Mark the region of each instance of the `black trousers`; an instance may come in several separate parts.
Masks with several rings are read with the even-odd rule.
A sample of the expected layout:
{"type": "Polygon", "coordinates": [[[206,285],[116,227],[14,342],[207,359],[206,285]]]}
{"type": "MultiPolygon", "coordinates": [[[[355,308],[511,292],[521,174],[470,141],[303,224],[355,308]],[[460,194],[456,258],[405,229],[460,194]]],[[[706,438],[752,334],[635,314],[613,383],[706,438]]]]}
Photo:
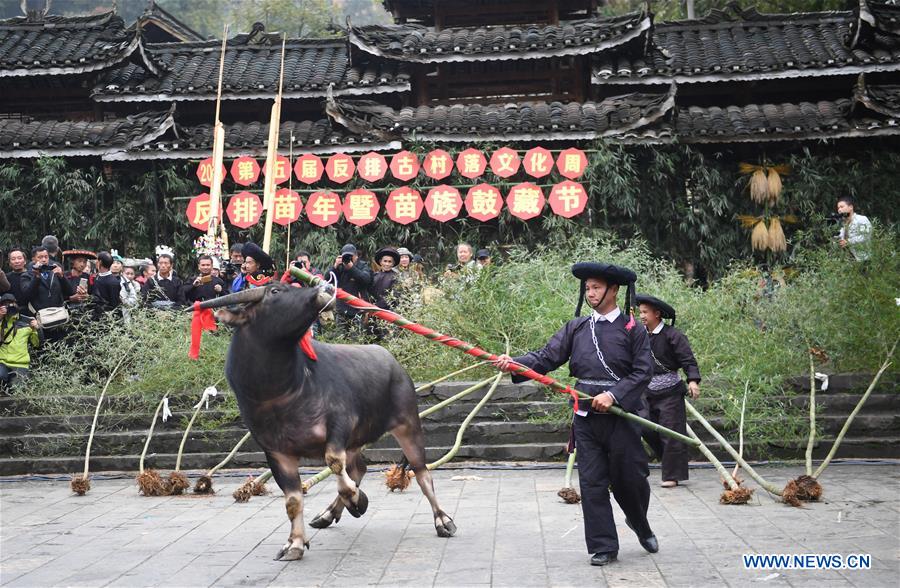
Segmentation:
{"type": "MultiPolygon", "coordinates": [[[[683,382],[667,389],[648,393],[646,398],[649,409],[649,419],[656,423],[680,433],[686,434],[686,415],[684,403],[686,388],[683,382]]],[[[661,465],[661,480],[666,481],[681,481],[689,479],[688,458],[687,446],[681,442],[648,429],[643,429],[642,436],[660,461],[661,465]]]]}
{"type": "Polygon", "coordinates": [[[609,492],[611,486],[614,497],[639,536],[644,538],[653,534],[646,517],[649,504],[650,490],[647,479],[649,472],[646,453],[641,443],[639,431],[626,420],[616,416],[589,412],[587,416],[574,415],[574,429],[587,551],[592,554],[603,552],[616,552],[619,548],[618,538],[612,511],[609,492]]]}

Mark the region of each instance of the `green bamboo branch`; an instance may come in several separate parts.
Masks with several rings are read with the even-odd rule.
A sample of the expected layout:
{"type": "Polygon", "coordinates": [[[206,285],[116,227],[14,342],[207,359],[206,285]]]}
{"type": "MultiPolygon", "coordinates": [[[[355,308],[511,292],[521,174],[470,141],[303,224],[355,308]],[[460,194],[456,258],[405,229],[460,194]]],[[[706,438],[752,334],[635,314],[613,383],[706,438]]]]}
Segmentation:
{"type": "Polygon", "coordinates": [[[166,392],[158,404],[156,409],[149,429],[147,435],[139,461],[139,473],[144,473],[144,462],[155,427],[159,413],[168,397],[168,392],[166,392]]]}
{"type": "Polygon", "coordinates": [[[570,488],[573,486],[571,484],[574,466],[576,460],[577,450],[576,448],[569,456],[567,460],[566,470],[565,471],[564,484],[563,488],[570,488]]]}
{"type": "Polygon", "coordinates": [[[809,384],[810,388],[809,397],[809,435],[805,455],[806,475],[812,476],[813,472],[812,467],[812,457],[816,431],[816,406],[815,401],[816,387],[814,359],[811,349],[808,344],[809,368],[809,384]]]}
{"type": "Polygon", "coordinates": [[[849,416],[834,442],[830,451],[825,459],[816,470],[812,477],[818,478],[834,457],[840,445],[852,422],[874,389],[883,374],[891,364],[891,360],[900,338],[898,338],[894,343],[887,355],[886,359],[868,387],[866,391],[860,399],[849,416]]]}
{"type": "Polygon", "coordinates": [[[106,393],[113,379],[127,358],[129,353],[135,344],[132,344],[116,365],[107,378],[97,403],[91,429],[88,440],[86,450],[83,474],[83,478],[86,479],[89,472],[89,461],[92,443],[95,433],[101,407],[106,393]]]}
{"type": "MultiPolygon", "coordinates": [[[[190,431],[196,419],[203,407],[206,398],[205,394],[201,398],[201,400],[198,404],[188,423],[179,446],[179,449],[177,454],[175,467],[174,471],[179,472],[184,449],[190,431]]],[[[224,379],[224,377],[218,380],[212,387],[214,388],[220,384],[224,379]]]]}
{"type": "Polygon", "coordinates": [[[470,365],[445,375],[431,382],[422,385],[416,388],[416,392],[419,393],[423,392],[436,385],[456,376],[478,367],[483,366],[491,362],[482,361],[475,364],[470,365]]]}
{"type": "Polygon", "coordinates": [[[437,468],[451,460],[455,457],[462,443],[465,430],[484,405],[491,399],[503,375],[502,371],[493,378],[493,382],[491,386],[482,398],[471,411],[458,429],[454,445],[445,455],[436,461],[427,465],[427,469],[432,470],[437,468]]]}
{"type": "MultiPolygon", "coordinates": [[[[741,457],[743,457],[744,440],[744,425],[746,402],[749,389],[749,380],[746,380],[744,392],[742,400],[739,427],[739,445],[738,452],[741,457]]],[[[740,466],[740,464],[736,462],[732,474],[733,478],[737,476],[740,466]]]]}
{"type": "Polygon", "coordinates": [[[228,455],[219,463],[208,471],[206,472],[205,476],[212,478],[214,474],[231,461],[242,446],[251,437],[251,433],[248,431],[237,443],[228,455]]]}
{"type": "Polygon", "coordinates": [[[698,448],[703,455],[709,460],[728,485],[731,490],[737,490],[739,486],[735,479],[705,444],[700,439],[692,429],[689,424],[686,424],[686,431],[691,438],[698,442],[698,448]]]}

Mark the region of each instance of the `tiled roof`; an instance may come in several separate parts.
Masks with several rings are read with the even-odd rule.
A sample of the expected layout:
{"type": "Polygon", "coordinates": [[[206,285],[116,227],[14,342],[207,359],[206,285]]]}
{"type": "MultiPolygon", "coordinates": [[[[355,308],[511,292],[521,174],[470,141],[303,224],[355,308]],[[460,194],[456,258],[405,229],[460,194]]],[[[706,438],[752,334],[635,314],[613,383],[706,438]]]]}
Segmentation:
{"type": "Polygon", "coordinates": [[[18,17],[0,21],[0,77],[75,74],[103,69],[124,62],[140,45],[140,36],[126,30],[123,21],[113,12],[93,16],[67,17],[50,15],[40,18],[18,17]]]}
{"type": "MultiPolygon", "coordinates": [[[[346,152],[399,149],[400,143],[377,138],[371,134],[353,134],[325,119],[314,121],[285,121],[281,123],[279,134],[279,153],[286,156],[290,154],[346,152]]],[[[126,153],[120,153],[108,159],[114,160],[206,158],[212,153],[213,125],[188,126],[177,125],[173,131],[158,139],[135,147],[126,153]]],[[[225,124],[225,157],[244,155],[266,158],[269,125],[264,122],[225,124]]]]}
{"type": "Polygon", "coordinates": [[[600,102],[570,103],[550,102],[528,102],[509,104],[466,105],[406,107],[398,111],[373,102],[344,100],[328,102],[327,113],[339,123],[356,132],[376,132],[383,136],[448,141],[485,141],[572,140],[623,135],[652,122],[665,115],[674,106],[674,86],[669,93],[655,94],[631,94],[607,99],[600,102]]]}
{"type": "Polygon", "coordinates": [[[445,28],[440,30],[417,25],[374,25],[349,28],[349,38],[351,43],[370,54],[404,61],[432,63],[459,61],[525,59],[594,53],[621,45],[639,36],[650,27],[650,16],[637,12],[613,18],[593,18],[563,22],[558,25],[507,25],[445,28]]]}
{"type": "MultiPolygon", "coordinates": [[[[129,64],[106,73],[94,88],[94,99],[98,101],[215,100],[222,44],[219,40],[196,43],[170,43],[147,45],[146,55],[161,71],[157,77],[139,66],[129,64]]],[[[341,40],[312,39],[308,40],[288,40],[285,53],[284,97],[324,97],[329,84],[334,84],[336,94],[365,94],[409,90],[409,77],[403,64],[374,58],[364,58],[349,62],[347,43],[341,40]]],[[[263,43],[231,40],[226,47],[223,87],[223,99],[271,98],[276,94],[279,77],[281,43],[263,43]]]]}
{"type": "Polygon", "coordinates": [[[712,11],[709,16],[701,20],[660,23],[651,30],[652,41],[645,53],[632,47],[625,50],[616,50],[597,55],[593,69],[593,83],[682,83],[771,79],[884,71],[900,71],[900,39],[884,33],[867,35],[851,48],[854,28],[859,20],[856,12],[834,12],[763,15],[752,9],[740,11],[732,4],[727,11],[712,11]]]}
{"type": "Polygon", "coordinates": [[[0,119],[0,158],[35,158],[43,155],[60,156],[106,156],[139,146],[162,135],[174,125],[173,110],[165,112],[150,112],[121,119],[104,121],[40,121],[24,122],[13,119],[0,119]]]}
{"type": "Polygon", "coordinates": [[[185,42],[206,40],[203,36],[176,18],[170,13],[162,8],[155,2],[151,2],[145,11],[130,28],[140,25],[150,41],[163,42],[172,42],[181,41],[185,42]],[[151,27],[157,28],[159,32],[147,33],[147,29],[151,27]],[[157,39],[157,35],[163,37],[157,39]]]}

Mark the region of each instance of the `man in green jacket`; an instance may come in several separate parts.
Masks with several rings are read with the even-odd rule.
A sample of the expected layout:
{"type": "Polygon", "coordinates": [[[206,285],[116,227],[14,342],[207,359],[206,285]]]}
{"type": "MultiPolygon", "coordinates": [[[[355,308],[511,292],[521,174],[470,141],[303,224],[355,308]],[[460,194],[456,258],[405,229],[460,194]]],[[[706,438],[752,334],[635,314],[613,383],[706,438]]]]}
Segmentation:
{"type": "Polygon", "coordinates": [[[13,385],[18,380],[24,380],[27,376],[30,364],[29,346],[37,347],[41,343],[42,337],[39,329],[36,320],[20,316],[17,302],[14,294],[8,293],[0,296],[0,391],[4,391],[13,385]]]}

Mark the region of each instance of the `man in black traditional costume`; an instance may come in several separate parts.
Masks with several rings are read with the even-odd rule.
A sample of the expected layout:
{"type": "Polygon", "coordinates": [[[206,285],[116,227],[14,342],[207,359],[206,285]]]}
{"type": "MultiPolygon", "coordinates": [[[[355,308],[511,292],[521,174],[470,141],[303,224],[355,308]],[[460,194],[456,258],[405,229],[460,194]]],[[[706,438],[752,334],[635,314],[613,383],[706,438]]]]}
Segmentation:
{"type": "MultiPolygon", "coordinates": [[[[622,418],[607,412],[614,403],[627,411],[637,414],[644,406],[643,395],[654,371],[647,331],[636,325],[633,314],[633,293],[636,276],[630,269],[609,264],[587,262],[575,264],[571,272],[582,281],[576,316],[559,330],[542,349],[514,358],[502,354],[496,363],[499,368],[509,370],[513,362],[524,365],[544,375],[568,361],[571,375],[579,379],[576,388],[593,396],[592,401],[581,400],[576,407],[573,425],[585,527],[585,538],[592,565],[603,566],[617,559],[619,544],[609,496],[610,486],[617,502],[626,515],[626,524],[637,534],[640,544],[650,553],[658,552],[658,542],[646,518],[650,494],[647,457],[637,426],[622,418]],[[627,286],[625,314],[617,307],[616,298],[620,285],[627,286]],[[592,308],[591,316],[581,318],[580,313],[585,297],[592,308]]],[[[513,382],[525,381],[513,374],[513,382]]]]}
{"type": "MultiPolygon", "coordinates": [[[[654,374],[648,387],[647,398],[650,419],[667,428],[686,435],[686,417],[684,399],[686,393],[695,399],[699,397],[701,377],[697,362],[686,336],[674,327],[676,313],[673,307],[658,298],[644,294],[637,294],[636,299],[640,307],[640,317],[649,334],[654,370],[654,374]],[[679,369],[683,370],[688,380],[687,388],[678,373],[679,369]],[[666,325],[664,319],[670,319],[672,324],[666,325]]],[[[661,463],[662,486],[668,488],[676,487],[680,481],[689,479],[687,446],[677,440],[660,435],[656,432],[645,429],[642,433],[644,439],[652,449],[661,463]]]]}

